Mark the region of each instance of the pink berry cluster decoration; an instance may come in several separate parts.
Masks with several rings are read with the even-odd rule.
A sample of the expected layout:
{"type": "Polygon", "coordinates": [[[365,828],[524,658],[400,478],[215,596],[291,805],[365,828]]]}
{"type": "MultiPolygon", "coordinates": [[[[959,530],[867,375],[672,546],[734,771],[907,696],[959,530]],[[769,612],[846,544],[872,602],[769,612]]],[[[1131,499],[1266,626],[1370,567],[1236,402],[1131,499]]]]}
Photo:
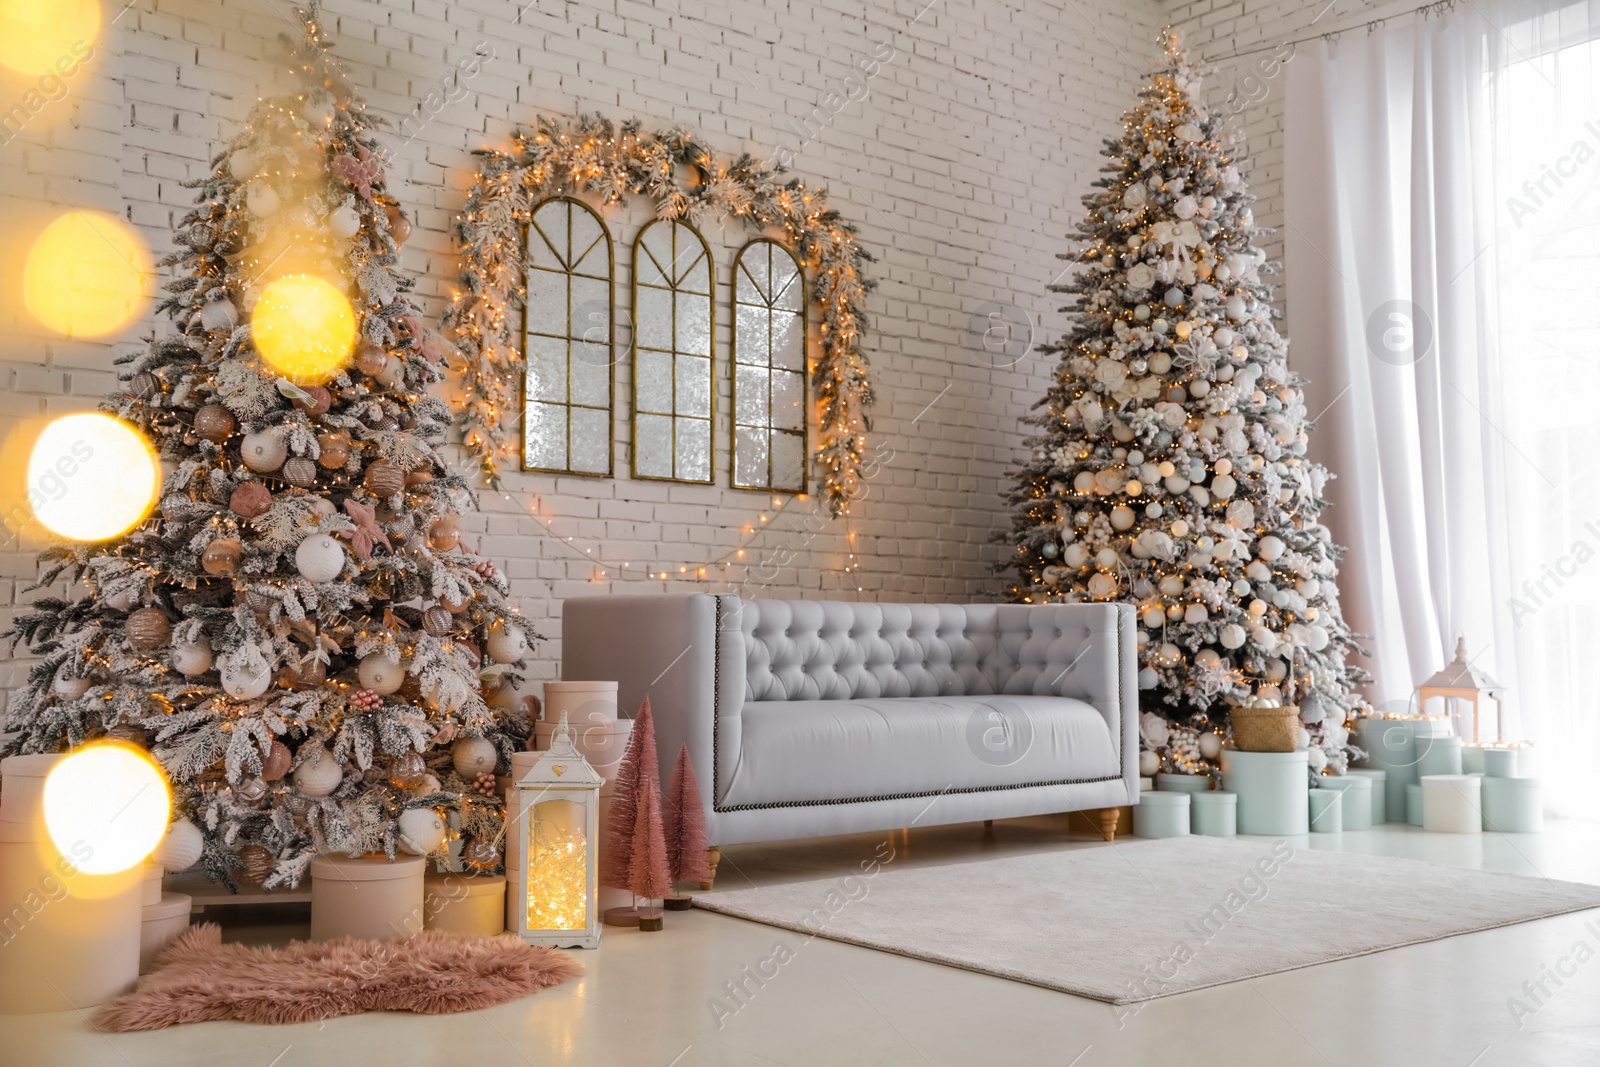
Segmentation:
{"type": "Polygon", "coordinates": [[[474,790],[487,797],[494,797],[497,792],[495,776],[492,772],[484,771],[477,774],[474,779],[473,784],[474,790]]]}
{"type": "Polygon", "coordinates": [[[360,689],[355,692],[350,701],[350,705],[354,710],[368,712],[379,710],[383,704],[383,697],[375,691],[370,689],[360,689]]]}

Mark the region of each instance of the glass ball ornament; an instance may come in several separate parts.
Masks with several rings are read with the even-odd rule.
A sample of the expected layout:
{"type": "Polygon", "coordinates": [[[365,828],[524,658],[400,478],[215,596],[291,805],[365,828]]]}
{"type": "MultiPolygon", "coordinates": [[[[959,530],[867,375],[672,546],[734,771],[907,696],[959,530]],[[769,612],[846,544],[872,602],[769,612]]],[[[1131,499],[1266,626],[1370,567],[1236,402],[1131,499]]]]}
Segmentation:
{"type": "Polygon", "coordinates": [[[445,822],[431,807],[407,808],[398,817],[398,843],[403,851],[413,855],[429,855],[443,845],[446,838],[447,828],[445,822]]]}
{"type": "Polygon", "coordinates": [[[1040,547],[1040,554],[1047,559],[1055,559],[1059,552],[1059,547],[1053,542],[1047,542],[1040,547]]]}
{"type": "Polygon", "coordinates": [[[481,773],[493,773],[499,760],[499,755],[495,746],[486,738],[479,736],[460,737],[455,743],[452,749],[452,765],[459,776],[469,781],[481,773]]]}
{"type": "Polygon", "coordinates": [[[284,462],[280,473],[284,481],[293,486],[303,488],[311,486],[315,482],[317,467],[315,461],[305,457],[292,457],[284,462]]]}
{"type": "Polygon", "coordinates": [[[432,551],[445,552],[453,551],[459,547],[460,537],[460,527],[459,520],[455,515],[438,517],[430,524],[427,536],[427,542],[432,551]]]}
{"type": "Polygon", "coordinates": [[[349,438],[340,433],[328,433],[319,436],[317,440],[319,451],[317,463],[325,469],[335,470],[344,468],[349,460],[351,449],[349,438]]]}
{"type": "Polygon", "coordinates": [[[343,777],[343,768],[326,748],[320,748],[294,770],[293,780],[296,789],[310,797],[324,797],[332,794],[339,786],[343,777]]]}
{"type": "Polygon", "coordinates": [[[193,422],[193,428],[196,435],[205,440],[218,444],[225,442],[233,433],[236,422],[231,410],[219,404],[206,404],[196,411],[193,422]]]}
{"type": "Polygon", "coordinates": [[[269,666],[263,661],[253,663],[233,662],[224,667],[220,676],[222,688],[231,698],[242,700],[254,699],[264,694],[271,684],[272,672],[269,666]]]}
{"type": "Polygon", "coordinates": [[[292,760],[292,752],[280,741],[272,741],[267,754],[262,761],[261,778],[267,782],[278,781],[284,778],[288,771],[292,760]]]}
{"type": "Polygon", "coordinates": [[[234,538],[219,538],[209,543],[202,552],[201,561],[202,569],[209,575],[216,577],[230,577],[235,574],[242,559],[243,550],[241,542],[234,538]]]}
{"type": "Polygon", "coordinates": [[[247,803],[258,803],[266,797],[269,791],[267,783],[260,777],[250,777],[241,782],[233,791],[235,796],[247,803]]]}
{"type": "Polygon", "coordinates": [[[195,677],[205,674],[213,666],[213,652],[208,642],[203,638],[196,641],[179,641],[172,644],[171,663],[174,670],[187,677],[195,677]]]}
{"type": "Polygon", "coordinates": [[[403,473],[397,464],[383,459],[378,459],[368,464],[363,479],[364,486],[376,497],[387,498],[399,493],[403,489],[404,479],[403,473]]]}
{"type": "Polygon", "coordinates": [[[490,657],[495,663],[511,663],[522,659],[528,653],[528,645],[526,635],[520,627],[511,624],[501,623],[493,627],[488,636],[486,647],[490,657]]]}
{"type": "Polygon", "coordinates": [[[1152,501],[1145,506],[1144,512],[1146,516],[1151,519],[1159,519],[1164,513],[1163,507],[1159,502],[1152,501]]]}
{"type": "Polygon", "coordinates": [[[413,749],[391,759],[387,772],[387,779],[394,787],[409,790],[419,785],[427,774],[427,767],[421,755],[413,749]]]}
{"type": "Polygon", "coordinates": [[[473,837],[464,844],[461,854],[461,860],[464,866],[475,871],[487,871],[496,868],[500,862],[499,851],[492,841],[473,837]]]}
{"type": "Polygon", "coordinates": [[[1200,734],[1197,743],[1201,756],[1208,760],[1215,760],[1220,756],[1222,749],[1221,738],[1214,732],[1208,730],[1200,734]]]}
{"type": "Polygon", "coordinates": [[[130,614],[124,626],[128,642],[135,650],[148,651],[164,646],[171,637],[171,624],[164,612],[154,607],[145,607],[137,610],[130,614]]]}

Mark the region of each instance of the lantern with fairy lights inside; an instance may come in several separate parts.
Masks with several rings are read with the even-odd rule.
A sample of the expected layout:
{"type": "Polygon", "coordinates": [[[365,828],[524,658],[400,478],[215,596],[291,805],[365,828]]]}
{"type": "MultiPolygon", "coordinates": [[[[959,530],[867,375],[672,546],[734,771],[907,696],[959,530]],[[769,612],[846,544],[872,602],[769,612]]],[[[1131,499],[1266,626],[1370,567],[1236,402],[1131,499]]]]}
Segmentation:
{"type": "Polygon", "coordinates": [[[605,781],[576,749],[565,711],[548,747],[517,785],[516,814],[508,835],[511,846],[506,867],[514,882],[507,896],[508,927],[530,944],[566,948],[597,948],[601,933],[600,914],[596,905],[599,790],[605,781]]]}
{"type": "Polygon", "coordinates": [[[1471,706],[1471,734],[1473,742],[1502,740],[1503,726],[1503,689],[1485,673],[1468,661],[1464,637],[1459,637],[1454,660],[1417,687],[1419,711],[1427,715],[1429,701],[1439,697],[1444,700],[1446,713],[1455,724],[1457,736],[1465,737],[1462,708],[1456,701],[1469,702],[1471,706]],[[1485,708],[1480,707],[1480,697],[1494,700],[1494,731],[1492,736],[1485,738],[1482,727],[1485,708]]]}

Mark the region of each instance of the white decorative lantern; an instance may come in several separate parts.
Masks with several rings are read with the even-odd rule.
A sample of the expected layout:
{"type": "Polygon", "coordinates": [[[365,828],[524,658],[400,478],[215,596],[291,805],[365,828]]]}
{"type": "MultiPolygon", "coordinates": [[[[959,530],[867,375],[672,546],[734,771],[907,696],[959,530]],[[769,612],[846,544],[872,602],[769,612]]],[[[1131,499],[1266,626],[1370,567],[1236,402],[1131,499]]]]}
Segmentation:
{"type": "Polygon", "coordinates": [[[601,917],[597,902],[598,793],[605,782],[577,750],[564,712],[549,747],[517,785],[515,816],[508,832],[507,926],[530,944],[561,948],[598,948],[601,932],[601,917]]]}
{"type": "Polygon", "coordinates": [[[1435,698],[1443,699],[1445,713],[1454,722],[1456,735],[1465,738],[1464,705],[1470,704],[1471,734],[1473,742],[1503,740],[1504,725],[1502,712],[1503,689],[1484,672],[1468,661],[1464,637],[1459,637],[1454,660],[1417,687],[1419,712],[1426,718],[1429,714],[1428,703],[1435,698]],[[1487,707],[1480,705],[1480,697],[1494,700],[1495,710],[1492,736],[1487,735],[1484,729],[1487,707]]]}

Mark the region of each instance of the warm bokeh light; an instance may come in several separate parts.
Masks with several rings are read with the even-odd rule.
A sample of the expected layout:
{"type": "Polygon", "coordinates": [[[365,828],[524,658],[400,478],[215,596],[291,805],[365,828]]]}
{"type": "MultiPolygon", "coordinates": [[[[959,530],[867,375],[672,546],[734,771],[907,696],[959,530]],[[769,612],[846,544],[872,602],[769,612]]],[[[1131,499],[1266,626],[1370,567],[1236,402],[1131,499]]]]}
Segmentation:
{"type": "Polygon", "coordinates": [[[0,0],[0,63],[18,73],[29,76],[61,75],[73,70],[92,45],[100,29],[101,15],[99,0],[0,0]]]}
{"type": "Polygon", "coordinates": [[[104,414],[86,413],[62,417],[47,425],[32,448],[27,469],[27,501],[37,519],[56,534],[81,541],[97,541],[120,535],[144,519],[155,505],[161,482],[160,464],[148,440],[135,427],[104,414]]]}
{"type": "Polygon", "coordinates": [[[128,870],[146,859],[161,840],[170,819],[171,797],[165,773],[147,754],[128,745],[108,742],[92,745],[69,754],[51,772],[45,782],[43,802],[46,827],[54,847],[86,873],[101,875],[128,870]]]}
{"type": "Polygon", "coordinates": [[[154,267],[147,247],[128,224],[108,214],[74,210],[60,216],[45,229],[31,246],[24,269],[24,301],[28,311],[47,327],[62,334],[77,337],[103,336],[119,329],[137,316],[153,283],[154,267]]]}
{"type": "Polygon", "coordinates": [[[269,283],[262,292],[253,314],[254,344],[264,363],[297,385],[318,385],[330,380],[347,365],[356,340],[356,322],[353,308],[339,289],[324,279],[304,274],[284,276],[269,283]]]}

